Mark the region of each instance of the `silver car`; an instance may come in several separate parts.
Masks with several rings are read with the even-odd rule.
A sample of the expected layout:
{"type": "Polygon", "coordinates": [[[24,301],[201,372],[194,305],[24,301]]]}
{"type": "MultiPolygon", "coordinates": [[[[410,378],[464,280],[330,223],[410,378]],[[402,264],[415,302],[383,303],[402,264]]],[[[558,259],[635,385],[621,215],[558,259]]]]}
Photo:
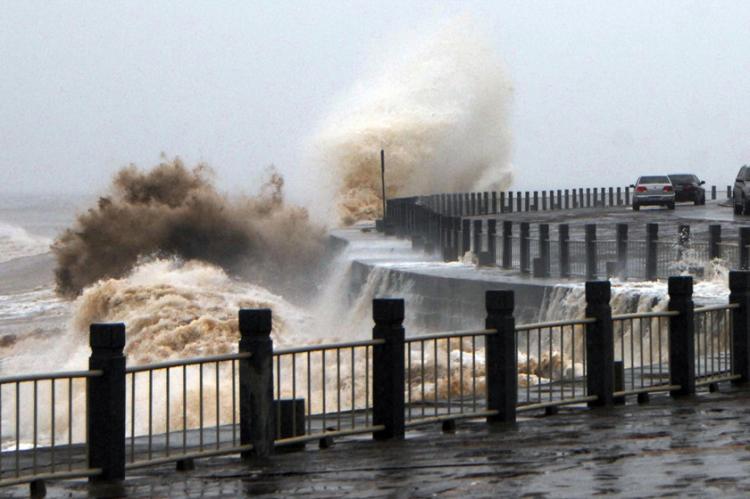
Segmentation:
{"type": "Polygon", "coordinates": [[[641,206],[652,205],[659,205],[664,206],[671,210],[675,208],[675,193],[674,188],[668,176],[664,175],[658,176],[643,176],[638,178],[636,184],[629,186],[634,189],[632,206],[634,211],[638,211],[641,206]]]}

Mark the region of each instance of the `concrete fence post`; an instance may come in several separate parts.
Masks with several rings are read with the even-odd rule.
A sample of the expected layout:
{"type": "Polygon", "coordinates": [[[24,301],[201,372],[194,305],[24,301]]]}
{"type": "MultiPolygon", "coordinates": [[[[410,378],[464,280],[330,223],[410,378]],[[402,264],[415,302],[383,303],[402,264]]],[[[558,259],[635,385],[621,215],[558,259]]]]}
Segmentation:
{"type": "Polygon", "coordinates": [[[528,222],[521,222],[520,225],[519,243],[520,251],[520,271],[523,273],[530,273],[530,227],[528,222]]]}
{"type": "Polygon", "coordinates": [[[653,281],[657,279],[657,264],[658,242],[658,231],[659,227],[657,223],[646,223],[646,248],[645,263],[646,267],[645,272],[645,279],[648,280],[653,281]]]}
{"type": "Polygon", "coordinates": [[[617,206],[621,206],[622,204],[622,196],[621,187],[618,186],[616,189],[616,202],[617,206]]]}
{"type": "Polygon", "coordinates": [[[558,228],[559,258],[560,277],[565,278],[570,277],[570,269],[569,224],[559,224],[558,228]]]}
{"type": "Polygon", "coordinates": [[[625,204],[626,206],[630,205],[630,187],[628,186],[626,186],[624,190],[625,192],[625,204]]]}
{"type": "Polygon", "coordinates": [[[557,203],[556,208],[559,210],[563,209],[563,191],[559,189],[557,191],[557,203]]]}
{"type": "Polygon", "coordinates": [[[677,255],[678,261],[684,259],[685,253],[689,248],[690,240],[690,224],[680,224],[678,228],[677,255]]]}
{"type": "Polygon", "coordinates": [[[587,281],[585,285],[586,307],[586,317],[595,319],[594,322],[586,324],[586,337],[587,391],[589,396],[596,396],[597,399],[588,403],[590,407],[604,406],[610,408],[613,404],[614,380],[614,352],[612,314],[610,305],[611,289],[609,281],[587,281]]]}
{"type": "Polygon", "coordinates": [[[126,338],[125,325],[121,323],[112,324],[91,324],[89,338],[91,353],[89,360],[89,370],[102,370],[102,375],[89,378],[86,385],[87,396],[86,400],[88,447],[88,467],[92,469],[101,469],[101,474],[88,478],[92,484],[117,484],[125,478],[125,470],[126,448],[125,444],[126,426],[126,359],[123,353],[126,338]]]}
{"type": "Polygon", "coordinates": [[[750,271],[730,271],[729,278],[729,285],[730,291],[729,302],[739,307],[732,309],[732,350],[733,354],[732,365],[732,374],[742,376],[734,383],[745,383],[750,381],[750,271]]]}
{"type": "Polygon", "coordinates": [[[616,226],[616,240],[617,262],[617,274],[622,279],[627,279],[628,275],[628,229],[629,227],[627,223],[618,223],[616,226]]]}
{"type": "Polygon", "coordinates": [[[609,187],[608,189],[609,199],[609,205],[610,207],[615,206],[614,196],[613,191],[613,187],[609,187]]]}
{"type": "Polygon", "coordinates": [[[470,193],[470,215],[475,216],[473,215],[477,215],[477,195],[475,192],[471,192],[473,193],[470,193]]]}
{"type": "Polygon", "coordinates": [[[404,342],[405,332],[403,327],[404,311],[404,299],[373,299],[373,316],[374,324],[372,336],[374,340],[384,340],[383,344],[373,346],[373,425],[385,427],[372,433],[375,440],[403,439],[405,433],[404,372],[405,368],[404,357],[404,342]]]}
{"type": "Polygon", "coordinates": [[[726,198],[729,199],[733,199],[733,195],[732,188],[731,186],[727,186],[726,189],[726,198]]]}
{"type": "Polygon", "coordinates": [[[549,202],[549,210],[554,210],[554,191],[542,191],[542,210],[545,211],[548,209],[548,200],[549,202]],[[549,192],[549,195],[546,193],[549,192]]]}
{"type": "Polygon", "coordinates": [[[568,208],[569,210],[571,205],[570,202],[570,193],[569,189],[565,189],[564,192],[564,209],[568,210],[568,208]]]}
{"type": "Polygon", "coordinates": [[[470,239],[471,219],[462,219],[462,227],[461,231],[462,233],[461,252],[461,256],[465,255],[465,254],[471,250],[471,237],[470,239]]]}
{"type": "MultiPolygon", "coordinates": [[[[498,204],[497,193],[496,191],[492,191],[491,196],[491,214],[497,215],[498,211],[498,204]]],[[[501,205],[501,207],[504,201],[504,193],[502,192],[500,193],[501,205]]]]}
{"type": "Polygon", "coordinates": [[[549,224],[539,224],[539,255],[542,261],[542,277],[550,277],[550,249],[549,224]]]}
{"type": "Polygon", "coordinates": [[[717,196],[717,192],[716,187],[717,186],[713,185],[711,187],[711,200],[716,200],[717,196]]]}
{"type": "Polygon", "coordinates": [[[496,265],[497,259],[497,236],[496,229],[497,219],[487,219],[487,249],[488,257],[483,263],[486,265],[496,265]]]}
{"type": "Polygon", "coordinates": [[[586,279],[592,281],[596,279],[597,273],[597,254],[596,231],[596,224],[585,224],[585,244],[586,266],[586,279]]]}
{"type": "Polygon", "coordinates": [[[538,211],[539,209],[539,198],[538,191],[534,191],[533,194],[533,211],[538,211]]]}
{"type": "Polygon", "coordinates": [[[489,192],[484,192],[482,193],[483,199],[482,205],[482,209],[481,213],[485,215],[486,215],[490,213],[489,202],[489,192]]]}
{"type": "Polygon", "coordinates": [[[516,211],[518,212],[522,212],[522,201],[521,194],[522,193],[518,192],[516,194],[516,211]]]}
{"type": "Polygon", "coordinates": [[[578,207],[579,201],[578,203],[577,189],[572,189],[572,207],[573,209],[577,209],[578,207]]]}
{"type": "Polygon", "coordinates": [[[585,191],[585,207],[591,207],[591,190],[590,188],[586,188],[585,191]]]}
{"type": "Polygon", "coordinates": [[[473,220],[472,249],[473,253],[478,256],[482,249],[482,219],[478,220],[473,220]]]}
{"type": "Polygon", "coordinates": [[[273,454],[275,434],[275,412],[273,408],[273,342],[271,338],[272,322],[272,313],[270,309],[240,309],[239,314],[239,325],[240,333],[239,352],[243,353],[247,352],[252,353],[250,357],[239,361],[240,419],[240,445],[252,444],[252,450],[242,452],[242,457],[266,457],[273,454]]]}
{"type": "Polygon", "coordinates": [[[708,226],[709,232],[709,241],[708,256],[710,260],[721,258],[721,224],[713,224],[708,226]]]}
{"type": "Polygon", "coordinates": [[[513,258],[512,254],[513,250],[512,237],[512,229],[513,223],[510,221],[503,221],[503,239],[502,262],[502,268],[507,269],[511,269],[512,267],[513,258]]]}
{"type": "Polygon", "coordinates": [[[599,205],[599,189],[595,187],[594,189],[593,187],[593,192],[592,196],[593,200],[593,206],[595,207],[599,205]]]}
{"type": "MultiPolygon", "coordinates": [[[[530,210],[530,193],[531,192],[527,191],[524,194],[524,211],[529,212],[530,210]]],[[[522,210],[517,210],[520,211],[522,210]]]]}
{"type": "Polygon", "coordinates": [[[739,269],[744,270],[750,269],[750,227],[739,227],[739,269]]]}
{"type": "Polygon", "coordinates": [[[501,213],[509,212],[513,212],[513,192],[509,191],[506,196],[505,192],[501,192],[501,199],[500,203],[501,207],[501,213]],[[505,198],[507,197],[507,203],[505,198]]]}
{"type": "Polygon", "coordinates": [[[514,291],[500,290],[487,290],[485,296],[486,314],[485,329],[495,329],[497,333],[486,336],[485,359],[486,367],[487,411],[498,411],[487,418],[488,423],[514,423],[516,419],[516,410],[518,387],[516,335],[515,331],[514,308],[514,291]]]}
{"type": "Polygon", "coordinates": [[[672,396],[690,395],[695,393],[695,360],[694,327],[693,281],[692,276],[671,276],[668,281],[669,302],[668,310],[678,312],[678,315],[670,317],[669,324],[669,357],[670,383],[681,387],[670,392],[672,396]]]}

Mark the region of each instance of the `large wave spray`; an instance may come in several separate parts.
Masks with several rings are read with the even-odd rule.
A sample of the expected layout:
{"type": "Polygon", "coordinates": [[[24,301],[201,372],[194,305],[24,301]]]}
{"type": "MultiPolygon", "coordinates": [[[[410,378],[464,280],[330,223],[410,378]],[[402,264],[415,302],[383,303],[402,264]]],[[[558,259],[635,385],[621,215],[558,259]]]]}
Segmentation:
{"type": "Polygon", "coordinates": [[[371,73],[360,82],[322,124],[313,145],[327,184],[335,189],[336,208],[341,221],[346,224],[379,216],[381,209],[379,153],[382,147],[386,154],[387,196],[464,191],[474,189],[505,189],[511,182],[510,156],[511,138],[508,120],[512,88],[501,63],[489,40],[468,20],[462,20],[427,34],[384,54],[370,65],[371,73]]]}
{"type": "Polygon", "coordinates": [[[59,293],[72,297],[100,279],[121,277],[131,270],[140,259],[155,256],[176,256],[187,260],[194,259],[216,264],[233,273],[250,276],[255,284],[274,285],[276,289],[317,267],[324,248],[323,230],[309,223],[307,210],[283,203],[283,178],[272,171],[269,179],[256,197],[228,198],[217,191],[212,183],[209,169],[202,165],[188,170],[179,159],[163,162],[149,171],[142,171],[134,166],[126,167],[116,175],[109,195],[100,199],[98,205],[79,216],[74,227],[65,231],[52,246],[57,259],[56,280],[59,293]]]}

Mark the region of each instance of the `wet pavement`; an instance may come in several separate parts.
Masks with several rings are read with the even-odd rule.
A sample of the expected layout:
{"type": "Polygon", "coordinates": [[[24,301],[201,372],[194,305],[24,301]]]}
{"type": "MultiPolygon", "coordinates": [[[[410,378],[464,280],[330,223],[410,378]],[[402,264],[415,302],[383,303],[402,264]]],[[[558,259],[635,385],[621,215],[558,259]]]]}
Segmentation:
{"type": "MultiPolygon", "coordinates": [[[[442,434],[438,425],[408,432],[406,441],[377,443],[364,436],[340,441],[324,451],[311,444],[304,452],[277,455],[264,463],[242,464],[237,456],[199,460],[194,471],[177,472],[169,465],[130,472],[122,492],[129,497],[229,497],[246,496],[269,497],[578,497],[607,494],[622,497],[707,496],[748,497],[750,488],[750,389],[725,386],[717,393],[703,392],[694,397],[673,400],[667,396],[653,396],[650,403],[638,405],[633,401],[609,410],[577,408],[562,409],[556,416],[524,417],[513,427],[492,428],[482,422],[459,422],[455,433],[442,434]]],[[[48,497],[86,496],[88,488],[83,480],[48,484],[48,497]]],[[[23,497],[28,488],[19,487],[1,491],[23,497]]]]}

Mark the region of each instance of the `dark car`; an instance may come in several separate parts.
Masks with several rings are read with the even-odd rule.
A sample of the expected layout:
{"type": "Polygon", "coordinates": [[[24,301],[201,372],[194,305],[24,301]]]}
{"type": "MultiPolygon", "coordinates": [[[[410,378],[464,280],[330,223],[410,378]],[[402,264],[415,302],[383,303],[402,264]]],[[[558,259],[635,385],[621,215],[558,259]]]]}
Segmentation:
{"type": "Polygon", "coordinates": [[[702,186],[705,182],[698,179],[697,175],[689,174],[670,174],[669,177],[675,190],[675,201],[679,202],[692,201],[696,205],[705,205],[705,190],[702,186]]]}
{"type": "Polygon", "coordinates": [[[734,214],[741,214],[750,215],[750,166],[745,165],[741,167],[740,171],[738,173],[734,185],[733,194],[734,214]]]}

